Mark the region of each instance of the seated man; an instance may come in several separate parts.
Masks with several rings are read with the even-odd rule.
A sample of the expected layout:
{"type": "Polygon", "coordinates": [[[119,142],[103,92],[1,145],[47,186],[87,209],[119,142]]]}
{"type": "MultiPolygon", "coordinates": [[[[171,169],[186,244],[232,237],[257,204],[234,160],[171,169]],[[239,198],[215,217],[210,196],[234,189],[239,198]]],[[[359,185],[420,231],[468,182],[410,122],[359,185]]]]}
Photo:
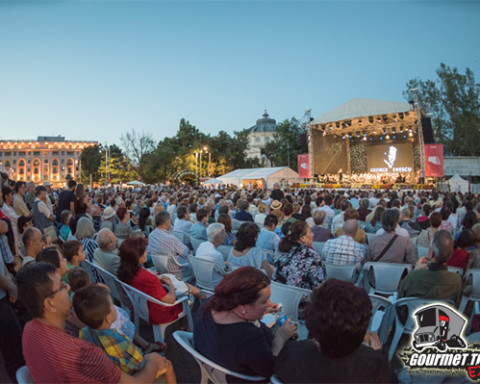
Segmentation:
{"type": "Polygon", "coordinates": [[[314,224],[311,228],[312,232],[314,233],[314,237],[313,242],[325,242],[328,240],[333,238],[331,231],[323,227],[322,225],[326,216],[326,212],[322,210],[315,209],[313,213],[313,218],[314,224]]]}
{"type": "Polygon", "coordinates": [[[120,264],[120,258],[117,251],[117,238],[111,230],[107,228],[102,228],[98,233],[97,240],[99,248],[95,249],[93,257],[93,263],[97,265],[103,269],[115,275],[116,275],[118,268],[120,264]]]}
{"type": "Polygon", "coordinates": [[[254,220],[252,216],[248,211],[248,210],[250,206],[249,202],[246,200],[241,200],[238,205],[239,211],[235,214],[235,219],[241,221],[249,221],[253,222],[254,220]]]}
{"type": "Polygon", "coordinates": [[[163,255],[172,256],[181,264],[187,264],[189,265],[181,268],[170,259],[168,263],[168,268],[169,272],[175,275],[179,278],[187,281],[193,279],[193,272],[190,265],[188,263],[188,258],[189,248],[184,244],[175,236],[169,232],[171,227],[171,219],[169,213],[164,211],[156,214],[155,219],[157,226],[157,228],[150,233],[148,240],[148,245],[147,249],[149,255],[163,255]]]}
{"type": "Polygon", "coordinates": [[[368,294],[363,288],[357,287],[350,283],[331,278],[327,280],[312,292],[310,300],[305,309],[305,320],[311,339],[299,341],[287,341],[277,358],[275,366],[275,373],[282,383],[394,383],[398,382],[386,356],[382,351],[382,346],[377,335],[367,330],[372,313],[372,306],[368,294]]]}
{"type": "Polygon", "coordinates": [[[209,240],[200,244],[195,255],[196,258],[208,260],[214,262],[219,265],[215,269],[212,281],[215,286],[221,281],[228,270],[228,264],[224,260],[223,256],[216,248],[224,243],[227,236],[225,230],[225,226],[220,223],[211,223],[207,229],[207,235],[209,240]]]}
{"type": "Polygon", "coordinates": [[[276,216],[272,214],[265,216],[264,225],[259,234],[256,243],[256,247],[268,250],[274,251],[278,250],[278,244],[280,243],[280,239],[278,235],[273,231],[277,228],[278,220],[276,216]]]}
{"type": "Polygon", "coordinates": [[[97,382],[110,383],[133,382],[141,383],[152,382],[162,363],[162,357],[154,353],[145,356],[146,362],[144,368],[131,377],[120,370],[108,357],[102,350],[93,344],[68,335],[64,330],[65,321],[72,305],[68,294],[69,286],[62,281],[59,275],[55,273],[55,266],[44,262],[37,262],[20,269],[17,276],[17,280],[19,297],[34,319],[25,325],[22,339],[23,351],[26,363],[34,382],[41,383],[97,382]]]}
{"type": "Polygon", "coordinates": [[[392,208],[385,211],[382,216],[382,229],[377,231],[377,235],[371,238],[366,253],[366,261],[398,263],[409,263],[413,266],[415,266],[417,259],[416,255],[407,232],[407,236],[400,235],[396,230],[400,229],[405,232],[407,231],[398,227],[399,213],[398,209],[392,208]],[[382,234],[378,234],[381,230],[382,234]]]}
{"type": "Polygon", "coordinates": [[[325,244],[322,253],[322,258],[328,263],[339,265],[344,265],[357,264],[361,262],[364,256],[365,251],[363,246],[354,240],[356,234],[358,230],[358,224],[357,220],[351,219],[345,222],[343,226],[343,235],[336,239],[328,240],[325,244]]]}
{"type": "Polygon", "coordinates": [[[31,262],[35,261],[38,254],[43,248],[42,235],[41,231],[35,227],[29,227],[25,229],[25,230],[22,236],[22,240],[25,247],[25,254],[22,261],[22,266],[24,266],[31,262]]]}
{"type": "Polygon", "coordinates": [[[191,220],[190,219],[190,214],[186,206],[181,205],[177,209],[177,218],[175,221],[173,230],[183,232],[187,234],[190,232],[190,228],[191,228],[193,224],[191,220]]]}
{"type": "Polygon", "coordinates": [[[427,258],[424,257],[419,260],[414,271],[410,272],[401,282],[398,289],[398,298],[409,297],[418,297],[431,299],[448,300],[452,300],[457,305],[461,296],[462,280],[459,274],[447,270],[447,263],[453,252],[453,240],[449,232],[444,230],[439,230],[435,235],[427,258]]]}
{"type": "Polygon", "coordinates": [[[189,232],[190,236],[196,239],[208,241],[206,230],[207,225],[208,226],[208,211],[202,208],[198,210],[196,215],[197,219],[197,222],[190,227],[190,231],[189,232]]]}

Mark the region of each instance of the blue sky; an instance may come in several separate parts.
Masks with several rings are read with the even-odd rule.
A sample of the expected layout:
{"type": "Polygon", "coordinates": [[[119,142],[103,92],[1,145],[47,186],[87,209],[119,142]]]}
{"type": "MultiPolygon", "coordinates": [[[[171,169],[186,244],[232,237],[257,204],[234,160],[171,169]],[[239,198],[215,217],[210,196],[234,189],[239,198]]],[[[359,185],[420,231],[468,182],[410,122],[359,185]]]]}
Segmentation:
{"type": "Polygon", "coordinates": [[[230,132],[252,126],[266,108],[269,114],[278,121],[292,117],[302,118],[305,109],[311,108],[314,118],[356,97],[401,101],[407,80],[416,77],[433,79],[441,61],[462,71],[469,66],[480,78],[480,2],[474,1],[118,1],[6,1],[0,0],[0,139],[24,139],[44,135],[60,134],[69,139],[94,140],[119,144],[121,134],[133,129],[151,133],[156,141],[176,133],[180,119],[184,117],[203,131],[215,135],[220,129],[230,132]]]}

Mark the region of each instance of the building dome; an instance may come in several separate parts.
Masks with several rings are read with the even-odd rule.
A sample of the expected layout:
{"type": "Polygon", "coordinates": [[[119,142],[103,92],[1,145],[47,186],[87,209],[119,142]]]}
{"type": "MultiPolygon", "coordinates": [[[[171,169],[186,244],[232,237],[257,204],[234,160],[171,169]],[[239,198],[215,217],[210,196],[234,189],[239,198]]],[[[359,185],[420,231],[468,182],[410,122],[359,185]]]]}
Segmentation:
{"type": "Polygon", "coordinates": [[[263,118],[257,120],[255,125],[249,129],[252,133],[259,132],[275,132],[276,130],[276,123],[275,119],[269,118],[269,116],[266,110],[265,111],[264,115],[263,113],[263,118]]]}

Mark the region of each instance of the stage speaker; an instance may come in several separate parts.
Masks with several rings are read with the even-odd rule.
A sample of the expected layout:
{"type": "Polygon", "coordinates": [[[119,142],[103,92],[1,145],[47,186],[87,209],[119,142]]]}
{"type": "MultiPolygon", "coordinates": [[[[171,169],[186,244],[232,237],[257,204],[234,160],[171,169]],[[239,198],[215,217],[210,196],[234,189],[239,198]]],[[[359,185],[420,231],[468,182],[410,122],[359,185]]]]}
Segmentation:
{"type": "Polygon", "coordinates": [[[432,126],[431,119],[430,117],[422,117],[421,119],[421,123],[424,141],[425,144],[431,144],[435,143],[432,126]]]}

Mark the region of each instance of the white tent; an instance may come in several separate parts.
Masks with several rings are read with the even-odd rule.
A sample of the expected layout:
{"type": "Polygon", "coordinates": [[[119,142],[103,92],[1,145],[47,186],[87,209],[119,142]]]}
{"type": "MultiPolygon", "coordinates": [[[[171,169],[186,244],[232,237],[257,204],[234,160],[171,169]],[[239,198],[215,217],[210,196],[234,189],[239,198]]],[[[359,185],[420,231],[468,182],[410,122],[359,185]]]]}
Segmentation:
{"type": "Polygon", "coordinates": [[[132,186],[145,186],[146,184],[137,180],[134,180],[129,182],[128,181],[127,185],[132,186]]]}
{"type": "Polygon", "coordinates": [[[269,167],[267,168],[238,169],[217,178],[225,184],[233,184],[239,186],[243,185],[246,186],[250,183],[253,188],[255,182],[259,187],[260,183],[270,189],[274,183],[286,183],[290,184],[295,183],[299,183],[303,181],[295,171],[288,167],[269,167]]]}
{"type": "Polygon", "coordinates": [[[453,174],[455,175],[448,180],[448,184],[450,185],[450,190],[453,192],[457,192],[468,193],[469,185],[468,181],[464,179],[460,176],[457,174],[453,174]]]}
{"type": "Polygon", "coordinates": [[[215,178],[211,178],[213,179],[210,179],[204,182],[203,184],[222,184],[223,182],[224,181],[215,178]]]}

